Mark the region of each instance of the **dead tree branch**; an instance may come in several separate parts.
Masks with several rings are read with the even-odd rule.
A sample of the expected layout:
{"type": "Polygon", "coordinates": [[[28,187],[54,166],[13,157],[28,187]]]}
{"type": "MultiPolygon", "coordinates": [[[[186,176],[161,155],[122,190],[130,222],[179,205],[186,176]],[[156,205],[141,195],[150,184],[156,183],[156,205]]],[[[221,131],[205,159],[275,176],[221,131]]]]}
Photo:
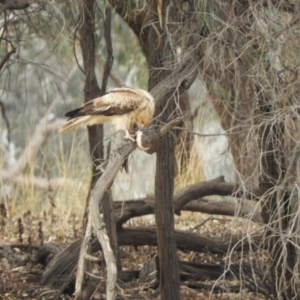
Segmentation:
{"type": "Polygon", "coordinates": [[[90,202],[89,215],[88,220],[91,220],[92,225],[95,231],[97,237],[102,247],[106,263],[107,269],[107,280],[106,293],[108,299],[115,299],[115,286],[117,278],[117,269],[114,254],[111,248],[108,236],[107,235],[105,224],[99,212],[99,202],[102,202],[106,193],[110,188],[118,171],[120,170],[125,160],[131,152],[135,149],[136,145],[131,142],[129,145],[118,150],[113,156],[110,160],[105,170],[102,175],[98,180],[96,184],[91,193],[89,204],[90,202]]]}
{"type": "MultiPolygon", "coordinates": [[[[14,54],[16,52],[16,48],[13,47],[12,42],[11,44],[13,48],[11,51],[9,51],[1,61],[0,64],[0,71],[1,71],[13,53],[14,54]]],[[[1,7],[0,10],[1,11],[1,7]]],[[[1,15],[1,12],[0,13],[1,15]]]]}
{"type": "MultiPolygon", "coordinates": [[[[174,206],[176,209],[175,213],[180,215],[182,210],[189,211],[194,211],[212,214],[243,217],[248,218],[259,223],[263,223],[260,209],[256,208],[251,201],[244,199],[246,198],[240,199],[238,198],[217,200],[205,198],[202,197],[217,195],[224,196],[229,196],[234,194],[237,188],[236,184],[223,182],[223,177],[218,177],[218,178],[208,181],[196,183],[183,188],[174,195],[174,206]]],[[[114,202],[114,207],[117,220],[117,227],[120,229],[124,223],[134,217],[137,217],[154,213],[154,197],[147,197],[147,198],[131,200],[117,201],[114,202]]]]}
{"type": "Polygon", "coordinates": [[[56,103],[58,101],[55,101],[44,117],[40,121],[37,125],[34,132],[22,154],[18,159],[15,165],[8,170],[1,171],[0,175],[2,180],[6,181],[21,173],[28,163],[35,157],[41,146],[44,142],[48,133],[52,131],[56,131],[63,122],[60,120],[56,120],[55,116],[49,112],[56,103]]]}
{"type": "MultiPolygon", "coordinates": [[[[181,210],[186,211],[199,212],[216,215],[237,216],[246,218],[262,224],[263,222],[260,210],[255,209],[251,203],[245,200],[240,201],[236,200],[223,199],[221,200],[214,200],[206,198],[199,198],[192,201],[185,205],[181,210]]],[[[154,214],[154,198],[147,198],[143,199],[124,201],[115,201],[114,203],[118,229],[121,229],[124,223],[133,218],[151,214],[154,214]]],[[[217,193],[213,194],[216,195],[217,193]]]]}
{"type": "Polygon", "coordinates": [[[175,202],[174,206],[176,214],[180,214],[180,210],[187,204],[191,201],[195,199],[210,195],[214,195],[217,190],[218,195],[226,196],[227,195],[231,195],[235,192],[236,186],[231,183],[226,183],[223,176],[219,177],[209,181],[192,184],[186,187],[179,192],[174,196],[174,202],[175,202]]]}
{"type": "MultiPolygon", "coordinates": [[[[117,87],[122,87],[126,86],[126,85],[122,79],[112,70],[110,72],[109,78],[110,76],[110,78],[117,87]]],[[[99,57],[97,57],[97,62],[101,65],[104,69],[106,62],[103,58],[99,57]]]]}
{"type": "Polygon", "coordinates": [[[40,178],[36,177],[32,178],[26,177],[22,175],[22,172],[27,165],[32,161],[33,161],[36,155],[45,141],[47,136],[50,132],[56,132],[60,126],[64,123],[64,119],[57,119],[54,115],[49,113],[53,106],[52,106],[44,117],[40,121],[37,125],[34,132],[24,150],[21,155],[13,166],[8,169],[3,169],[0,173],[0,177],[3,182],[14,183],[18,183],[24,185],[31,185],[37,188],[45,190],[49,189],[49,184],[54,188],[67,184],[76,184],[72,180],[63,178],[54,178],[49,180],[45,178],[40,178]]]}

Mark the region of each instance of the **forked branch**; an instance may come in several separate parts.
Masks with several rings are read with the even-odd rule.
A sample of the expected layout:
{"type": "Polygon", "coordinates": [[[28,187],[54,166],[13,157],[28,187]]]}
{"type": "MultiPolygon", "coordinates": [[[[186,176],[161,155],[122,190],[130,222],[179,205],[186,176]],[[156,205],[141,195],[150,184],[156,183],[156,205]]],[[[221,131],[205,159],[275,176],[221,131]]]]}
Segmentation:
{"type": "MultiPolygon", "coordinates": [[[[109,241],[104,221],[100,214],[99,209],[102,205],[103,200],[106,193],[110,188],[113,183],[115,177],[129,155],[133,152],[136,147],[136,143],[131,142],[126,143],[113,153],[105,164],[101,165],[105,167],[102,174],[96,183],[90,195],[89,204],[89,212],[87,229],[86,230],[84,240],[81,247],[76,284],[76,290],[75,295],[79,295],[83,283],[85,266],[85,260],[87,256],[87,252],[88,246],[91,241],[91,235],[93,229],[103,250],[105,260],[107,268],[107,284],[106,289],[107,299],[115,299],[115,288],[117,277],[117,271],[115,257],[109,241]]],[[[160,138],[164,135],[177,124],[179,120],[173,120],[165,125],[156,132],[155,130],[151,130],[147,136],[149,140],[156,144],[158,143],[160,138]]]]}

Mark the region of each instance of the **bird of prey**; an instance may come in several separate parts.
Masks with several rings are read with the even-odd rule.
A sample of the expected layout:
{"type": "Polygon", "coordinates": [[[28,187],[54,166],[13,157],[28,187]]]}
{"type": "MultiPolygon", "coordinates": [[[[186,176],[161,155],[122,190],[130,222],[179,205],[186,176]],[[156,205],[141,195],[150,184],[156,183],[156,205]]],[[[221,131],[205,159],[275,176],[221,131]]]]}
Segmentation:
{"type": "Polygon", "coordinates": [[[60,127],[60,131],[65,132],[69,131],[81,125],[88,125],[88,126],[110,122],[118,130],[125,129],[125,139],[135,140],[130,134],[135,128],[140,129],[147,127],[152,119],[154,112],[154,100],[151,94],[145,90],[134,88],[124,87],[122,88],[116,88],[100,97],[96,98],[85,103],[83,107],[76,109],[65,114],[66,117],[69,117],[67,123],[60,127]]]}

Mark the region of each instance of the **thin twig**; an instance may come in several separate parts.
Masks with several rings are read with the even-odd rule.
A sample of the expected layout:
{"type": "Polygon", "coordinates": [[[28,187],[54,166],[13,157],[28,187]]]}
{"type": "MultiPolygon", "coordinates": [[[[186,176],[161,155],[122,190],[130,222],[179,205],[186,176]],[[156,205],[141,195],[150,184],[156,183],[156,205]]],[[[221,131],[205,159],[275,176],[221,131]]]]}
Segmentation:
{"type": "Polygon", "coordinates": [[[199,228],[200,227],[201,227],[205,224],[213,219],[213,216],[211,216],[207,218],[199,224],[196,225],[190,230],[193,231],[199,228]]]}
{"type": "Polygon", "coordinates": [[[15,53],[16,52],[16,48],[13,47],[13,49],[7,53],[0,63],[0,72],[4,66],[9,59],[11,55],[15,53]]]}
{"type": "MultiPolygon", "coordinates": [[[[110,72],[110,78],[117,87],[125,87],[126,85],[123,81],[112,69],[110,72]]],[[[105,64],[106,63],[102,57],[97,57],[96,59],[99,64],[104,68],[105,64]]]]}
{"type": "MultiPolygon", "coordinates": [[[[5,106],[2,100],[0,100],[0,105],[3,119],[4,119],[6,125],[7,131],[7,137],[8,145],[10,144],[11,140],[10,124],[6,114],[6,111],[5,106]]],[[[0,69],[1,71],[1,66],[0,69]]]]}
{"type": "Polygon", "coordinates": [[[25,167],[34,157],[39,150],[41,146],[45,140],[49,131],[57,130],[59,125],[61,125],[61,122],[56,123],[56,119],[55,116],[49,113],[54,107],[58,102],[57,98],[51,105],[45,115],[40,121],[37,125],[33,134],[21,155],[18,159],[16,163],[8,170],[2,170],[0,173],[0,177],[4,180],[8,180],[21,173],[25,167]]]}

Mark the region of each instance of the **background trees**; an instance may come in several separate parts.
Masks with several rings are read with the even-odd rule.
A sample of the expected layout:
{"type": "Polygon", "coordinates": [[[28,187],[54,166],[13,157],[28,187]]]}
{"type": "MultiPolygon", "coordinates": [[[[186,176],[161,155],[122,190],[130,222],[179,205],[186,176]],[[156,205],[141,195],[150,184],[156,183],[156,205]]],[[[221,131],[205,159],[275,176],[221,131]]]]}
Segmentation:
{"type": "MultiPolygon", "coordinates": [[[[59,125],[62,120],[49,117],[49,103],[53,112],[62,117],[62,112],[75,105],[72,99],[77,97],[80,102],[82,88],[86,100],[104,92],[111,62],[112,48],[115,58],[110,79],[116,84],[147,86],[145,75],[149,69],[148,86],[158,101],[154,125],[165,123],[176,116],[182,119],[182,127],[192,130],[187,125],[191,120],[187,115],[187,97],[179,96],[191,86],[198,70],[198,78],[205,83],[201,90],[208,95],[201,105],[191,98],[190,104],[201,112],[202,106],[213,106],[217,112],[228,139],[228,150],[233,154],[237,186],[236,195],[240,197],[239,203],[247,203],[245,198],[257,200],[249,205],[262,211],[263,227],[265,238],[253,250],[250,237],[249,252],[241,256],[241,261],[249,259],[253,268],[261,264],[260,257],[266,255],[262,272],[268,279],[268,286],[260,289],[279,299],[292,299],[298,296],[298,216],[299,100],[298,96],[299,36],[299,5],[292,1],[147,1],[114,1],[102,2],[86,1],[78,2],[66,1],[61,4],[44,1],[31,2],[1,0],[2,33],[0,46],[3,52],[1,67],[3,122],[6,127],[6,140],[1,178],[10,191],[12,182],[43,188],[49,195],[64,185],[60,177],[63,169],[67,178],[76,176],[76,172],[69,172],[65,166],[53,169],[53,161],[57,161],[57,152],[64,156],[71,151],[62,147],[62,141],[54,136],[48,145],[47,159],[42,159],[46,152],[38,152],[48,133],[59,125]],[[35,118],[34,124],[46,113],[31,139],[35,147],[26,147],[27,139],[18,129],[31,117],[35,118]],[[110,11],[107,7],[112,7],[112,46],[109,42],[107,17],[110,11]],[[23,155],[14,153],[15,145],[24,147],[23,155]],[[28,167],[31,158],[38,155],[34,169],[28,167]],[[104,68],[101,88],[97,87],[102,69],[104,68]],[[49,153],[56,154],[49,158],[49,153]],[[58,100],[66,98],[64,102],[58,100]]],[[[179,298],[178,282],[179,278],[175,248],[173,210],[174,176],[187,167],[189,160],[183,160],[175,169],[175,144],[182,144],[178,133],[166,135],[158,146],[155,182],[156,213],[159,256],[168,267],[162,268],[160,276],[163,297],[179,298]],[[167,283],[170,274],[174,274],[173,290],[167,283]]],[[[90,153],[93,158],[93,179],[97,179],[96,167],[104,157],[105,148],[102,139],[102,127],[89,128],[90,153]]],[[[81,151],[75,160],[88,162],[87,152],[81,151]]],[[[202,133],[201,124],[194,124],[194,132],[202,133]]],[[[237,205],[235,214],[239,215],[242,206],[237,205]]],[[[246,228],[245,237],[253,235],[246,228]]],[[[257,274],[253,270],[252,277],[256,278],[257,274]]],[[[246,272],[241,268],[240,273],[246,272]]]]}

